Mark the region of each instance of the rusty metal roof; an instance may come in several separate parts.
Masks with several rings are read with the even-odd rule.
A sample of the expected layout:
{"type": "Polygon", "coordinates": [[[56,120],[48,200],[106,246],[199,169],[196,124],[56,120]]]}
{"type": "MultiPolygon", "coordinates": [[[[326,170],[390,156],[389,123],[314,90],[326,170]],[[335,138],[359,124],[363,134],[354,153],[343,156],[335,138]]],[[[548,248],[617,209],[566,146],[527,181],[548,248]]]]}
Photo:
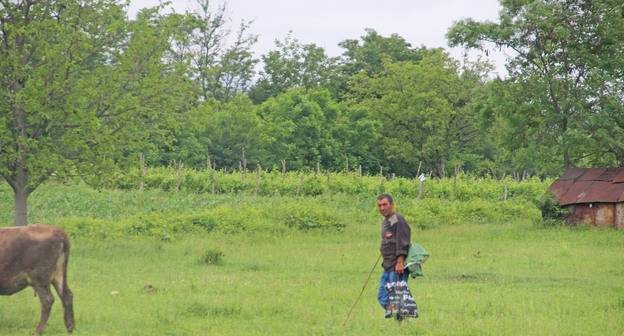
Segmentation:
{"type": "Polygon", "coordinates": [[[581,203],[591,203],[604,202],[609,203],[624,202],[624,167],[616,168],[578,168],[574,167],[566,170],[559,179],[555,180],[548,189],[549,193],[553,194],[555,201],[562,205],[581,203]]]}

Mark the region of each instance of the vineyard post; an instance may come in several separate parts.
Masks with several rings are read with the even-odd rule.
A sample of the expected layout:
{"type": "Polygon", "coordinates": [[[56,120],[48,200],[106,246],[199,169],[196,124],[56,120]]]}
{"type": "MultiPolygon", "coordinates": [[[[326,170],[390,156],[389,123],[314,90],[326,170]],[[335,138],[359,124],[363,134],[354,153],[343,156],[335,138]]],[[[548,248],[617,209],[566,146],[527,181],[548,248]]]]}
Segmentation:
{"type": "Polygon", "coordinates": [[[455,201],[456,197],[456,185],[457,177],[459,169],[459,164],[457,163],[455,163],[454,169],[454,173],[453,190],[453,198],[455,201]]]}
{"type": "Polygon", "coordinates": [[[211,191],[213,196],[215,193],[215,182],[216,178],[215,177],[216,166],[216,162],[214,159],[212,162],[212,176],[211,191]]]}
{"type": "Polygon", "coordinates": [[[331,196],[330,183],[330,174],[329,170],[326,170],[327,176],[327,190],[328,196],[331,196]]]}
{"type": "Polygon", "coordinates": [[[495,173],[493,168],[491,166],[490,169],[492,173],[493,178],[497,181],[498,181],[498,180],[495,173]]]}
{"type": "Polygon", "coordinates": [[[246,167],[245,150],[243,146],[242,151],[242,162],[243,168],[242,173],[243,171],[243,180],[245,179],[246,175],[246,167]]]}
{"type": "Polygon", "coordinates": [[[254,192],[254,196],[257,196],[257,194],[259,187],[259,183],[261,167],[262,166],[258,165],[258,169],[256,177],[256,182],[254,192]]]}
{"type": "Polygon", "coordinates": [[[176,193],[177,192],[180,190],[181,182],[182,184],[183,168],[184,167],[183,163],[180,162],[180,165],[178,177],[178,181],[176,189],[176,193]]]}
{"type": "Polygon", "coordinates": [[[300,181],[298,187],[296,196],[299,196],[300,194],[300,192],[303,180],[304,180],[304,174],[301,174],[300,181]]]}
{"type": "Polygon", "coordinates": [[[504,196],[503,200],[506,201],[507,199],[508,191],[507,184],[507,180],[505,180],[504,183],[504,196]]]}
{"type": "Polygon", "coordinates": [[[144,162],[144,156],[142,152],[140,154],[140,168],[142,171],[142,177],[143,177],[140,183],[139,192],[142,192],[144,187],[144,183],[143,181],[146,174],[146,168],[144,162]]]}

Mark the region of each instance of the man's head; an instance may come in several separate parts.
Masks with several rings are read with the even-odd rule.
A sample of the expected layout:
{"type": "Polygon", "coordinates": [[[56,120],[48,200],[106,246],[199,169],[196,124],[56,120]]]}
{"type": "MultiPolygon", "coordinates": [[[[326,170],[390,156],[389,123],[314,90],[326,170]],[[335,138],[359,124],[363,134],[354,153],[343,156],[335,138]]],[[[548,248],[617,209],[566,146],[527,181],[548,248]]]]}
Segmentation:
{"type": "Polygon", "coordinates": [[[394,205],[393,198],[388,194],[380,194],[382,195],[378,196],[377,201],[378,208],[380,212],[384,217],[388,217],[394,213],[394,205]]]}

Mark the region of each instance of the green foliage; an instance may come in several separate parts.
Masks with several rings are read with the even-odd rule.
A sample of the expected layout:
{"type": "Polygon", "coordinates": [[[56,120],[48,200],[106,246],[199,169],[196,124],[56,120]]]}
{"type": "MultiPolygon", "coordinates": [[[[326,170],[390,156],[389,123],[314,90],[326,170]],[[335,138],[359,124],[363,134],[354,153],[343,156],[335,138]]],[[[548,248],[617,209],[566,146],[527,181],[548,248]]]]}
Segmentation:
{"type": "Polygon", "coordinates": [[[260,77],[249,93],[249,97],[257,104],[261,104],[270,98],[274,98],[292,89],[304,87],[311,90],[322,88],[328,89],[332,80],[336,75],[338,59],[331,58],[326,55],[324,49],[314,44],[302,44],[289,33],[283,41],[275,40],[277,50],[272,50],[266,55],[262,56],[264,66],[260,73],[260,77]]]}
{"type": "MultiPolygon", "coordinates": [[[[494,87],[485,103],[499,117],[504,120],[505,134],[502,138],[504,146],[512,150],[511,154],[516,165],[531,161],[531,156],[539,158],[538,167],[554,164],[555,168],[595,164],[610,166],[620,166],[624,160],[624,148],[622,140],[624,126],[622,93],[624,89],[621,71],[624,61],[624,22],[621,1],[606,0],[590,1],[502,1],[499,22],[477,22],[472,19],[465,19],[455,23],[448,33],[450,45],[481,49],[487,53],[493,48],[514,50],[513,55],[507,66],[511,76],[494,87]]],[[[553,174],[552,169],[544,169],[548,173],[553,174]]]]}
{"type": "Polygon", "coordinates": [[[459,160],[463,156],[475,152],[479,139],[474,114],[464,106],[471,100],[471,93],[480,83],[477,76],[462,76],[458,63],[442,50],[428,50],[418,63],[383,61],[383,72],[375,75],[364,72],[355,75],[351,83],[348,98],[351,105],[368,110],[368,118],[376,121],[378,134],[385,158],[384,166],[390,167],[398,174],[404,176],[415,174],[415,170],[423,163],[427,170],[441,177],[446,175],[445,162],[459,160]]]}
{"type": "Polygon", "coordinates": [[[541,211],[541,217],[533,222],[537,225],[544,227],[557,227],[565,225],[565,221],[566,217],[569,213],[569,210],[564,209],[562,206],[553,201],[553,195],[546,194],[534,198],[533,201],[538,209],[541,211]]]}
{"type": "Polygon", "coordinates": [[[317,230],[324,230],[341,231],[347,226],[343,221],[333,215],[328,208],[323,207],[313,204],[303,204],[296,202],[281,205],[279,210],[281,221],[288,227],[295,228],[302,231],[317,230]]]}
{"type": "MultiPolygon", "coordinates": [[[[504,197],[504,181],[459,173],[457,178],[427,179],[423,184],[423,199],[446,199],[464,201],[479,199],[494,201],[502,201],[504,197]]],[[[271,171],[262,170],[260,173],[258,195],[270,196],[285,195],[295,196],[299,188],[300,196],[316,196],[328,194],[328,176],[326,172],[317,173],[313,172],[303,173],[292,171],[285,174],[276,169],[271,171]]],[[[109,186],[126,190],[138,189],[142,180],[146,190],[174,191],[178,184],[179,172],[171,168],[149,168],[145,177],[139,176],[137,171],[129,178],[121,178],[116,182],[111,182],[109,186]]],[[[373,197],[381,192],[382,177],[366,175],[360,176],[355,172],[346,173],[329,173],[330,192],[352,195],[366,195],[373,197]]],[[[215,172],[215,194],[254,194],[257,172],[249,171],[244,176],[239,172],[224,173],[223,169],[215,172]]],[[[553,179],[541,181],[537,176],[520,182],[507,178],[508,199],[530,200],[543,195],[553,179]]],[[[192,193],[212,193],[212,171],[190,169],[184,168],[181,189],[192,193]]],[[[389,178],[383,177],[383,190],[393,195],[409,198],[417,198],[420,185],[419,178],[389,178]]]]}
{"type": "Polygon", "coordinates": [[[205,251],[204,251],[202,255],[202,260],[205,264],[210,265],[221,265],[223,262],[223,258],[225,254],[220,250],[216,249],[209,249],[205,251]]]}
{"type": "Polygon", "coordinates": [[[87,5],[76,1],[65,1],[61,4],[53,3],[23,3],[3,4],[0,14],[0,43],[3,47],[0,51],[0,123],[0,174],[14,187],[16,208],[14,222],[19,225],[27,224],[26,199],[43,182],[52,177],[63,179],[69,176],[87,176],[84,180],[99,186],[110,175],[128,166],[125,154],[138,148],[143,140],[151,135],[160,133],[159,125],[169,125],[185,105],[192,91],[184,78],[187,63],[162,61],[173,42],[180,38],[175,27],[183,17],[161,17],[156,9],[143,11],[134,21],[127,20],[123,5],[111,0],[99,0],[87,5]]]}

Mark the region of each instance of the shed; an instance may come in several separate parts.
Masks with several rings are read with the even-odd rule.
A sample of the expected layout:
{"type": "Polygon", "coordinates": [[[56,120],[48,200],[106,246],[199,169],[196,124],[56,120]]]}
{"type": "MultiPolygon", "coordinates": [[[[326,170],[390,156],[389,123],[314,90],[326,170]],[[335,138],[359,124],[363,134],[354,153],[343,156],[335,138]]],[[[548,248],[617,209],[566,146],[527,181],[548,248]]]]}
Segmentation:
{"type": "Polygon", "coordinates": [[[624,167],[614,168],[578,168],[574,167],[566,169],[562,176],[553,182],[547,191],[553,195],[555,203],[569,211],[566,221],[567,225],[586,223],[600,227],[608,227],[615,226],[619,229],[624,229],[624,167]]]}

